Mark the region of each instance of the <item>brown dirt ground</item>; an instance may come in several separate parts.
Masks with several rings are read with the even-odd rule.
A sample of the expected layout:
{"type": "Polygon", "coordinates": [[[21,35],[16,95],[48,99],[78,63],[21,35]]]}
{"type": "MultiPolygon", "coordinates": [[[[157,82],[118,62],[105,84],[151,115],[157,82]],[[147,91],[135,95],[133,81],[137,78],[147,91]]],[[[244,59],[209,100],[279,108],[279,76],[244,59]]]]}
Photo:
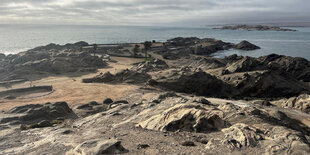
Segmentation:
{"type": "MultiPolygon", "coordinates": [[[[143,59],[112,57],[111,59],[115,60],[119,63],[109,63],[110,68],[100,69],[97,73],[93,73],[76,77],[60,76],[54,77],[56,76],[45,78],[32,82],[32,84],[37,86],[44,85],[52,85],[55,91],[49,95],[38,97],[27,96],[23,96],[23,98],[19,98],[12,100],[0,99],[0,111],[6,111],[14,107],[29,104],[42,104],[48,102],[52,102],[65,101],[71,106],[80,104],[84,104],[93,101],[102,102],[106,98],[111,98],[114,100],[120,99],[125,96],[133,92],[139,88],[140,86],[123,84],[119,85],[104,84],[100,83],[86,84],[81,82],[82,79],[91,77],[101,72],[105,72],[109,71],[112,73],[118,72],[117,71],[131,67],[133,63],[143,61],[143,59]]],[[[14,88],[28,87],[30,84],[29,82],[25,82],[25,83],[14,85],[14,88]]],[[[5,90],[5,88],[0,88],[0,91],[5,90]]]]}

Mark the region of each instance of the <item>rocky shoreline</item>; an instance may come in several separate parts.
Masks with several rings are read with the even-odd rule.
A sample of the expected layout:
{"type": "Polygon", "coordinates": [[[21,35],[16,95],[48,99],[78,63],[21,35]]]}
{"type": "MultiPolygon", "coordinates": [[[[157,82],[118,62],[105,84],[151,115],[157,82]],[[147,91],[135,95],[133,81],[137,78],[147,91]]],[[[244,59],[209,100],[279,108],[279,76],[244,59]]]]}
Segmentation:
{"type": "Polygon", "coordinates": [[[258,25],[234,25],[230,26],[225,26],[217,28],[213,28],[215,29],[226,30],[239,30],[256,31],[289,31],[293,32],[297,31],[297,30],[285,28],[276,27],[274,26],[258,25]]]}
{"type": "Polygon", "coordinates": [[[109,50],[105,45],[98,46],[80,42],[74,44],[60,45],[51,44],[14,55],[1,56],[0,61],[0,73],[2,89],[14,90],[15,86],[23,85],[30,81],[36,83],[50,81],[52,75],[56,80],[57,86],[53,91],[60,94],[69,93],[66,97],[55,96],[56,102],[49,101],[48,95],[38,98],[36,103],[16,106],[4,111],[1,106],[14,103],[30,102],[18,96],[7,98],[1,95],[0,102],[0,154],[159,154],[221,154],[225,152],[232,154],[306,154],[310,152],[310,62],[306,59],[273,54],[256,58],[252,57],[233,55],[223,58],[208,57],[211,53],[228,49],[253,50],[260,48],[246,41],[236,44],[228,43],[214,39],[193,38],[175,38],[162,43],[154,41],[149,49],[145,49],[146,44],[136,43],[124,45],[109,50]],[[107,55],[116,49],[123,59],[116,59],[107,55]],[[96,96],[100,101],[82,99],[88,96],[96,96]],[[60,83],[66,76],[75,78],[60,83]],[[114,89],[125,89],[125,93],[120,93],[114,89]],[[105,87],[109,87],[107,91],[100,93],[105,87]],[[147,55],[146,59],[137,55],[147,55]],[[81,87],[89,88],[83,92],[81,87]],[[134,59],[135,63],[128,61],[134,59]],[[115,98],[116,94],[121,97],[115,98]]]}

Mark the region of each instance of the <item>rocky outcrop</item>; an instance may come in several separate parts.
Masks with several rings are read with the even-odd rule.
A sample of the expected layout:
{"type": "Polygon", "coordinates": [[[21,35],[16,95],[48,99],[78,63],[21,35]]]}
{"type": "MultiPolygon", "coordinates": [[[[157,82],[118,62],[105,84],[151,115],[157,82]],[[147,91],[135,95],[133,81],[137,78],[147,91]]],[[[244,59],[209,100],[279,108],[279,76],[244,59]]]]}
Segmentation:
{"type": "Polygon", "coordinates": [[[234,95],[237,97],[267,97],[271,98],[276,97],[288,97],[297,95],[301,93],[309,91],[309,87],[304,83],[297,80],[290,76],[282,76],[278,74],[271,71],[262,71],[258,72],[248,72],[225,75],[221,77],[225,82],[229,84],[236,89],[237,94],[234,95]]]}
{"type": "Polygon", "coordinates": [[[258,143],[258,141],[263,139],[263,137],[260,132],[261,132],[260,130],[242,123],[238,123],[228,128],[222,129],[222,133],[223,131],[225,134],[226,142],[234,147],[238,148],[247,147],[255,147],[258,143]]]}
{"type": "Polygon", "coordinates": [[[71,44],[70,43],[63,45],[56,44],[52,43],[45,46],[40,46],[30,50],[28,51],[42,51],[47,50],[45,51],[54,50],[59,50],[72,49],[76,50],[80,48],[82,46],[88,46],[89,44],[87,42],[81,41],[79,42],[78,42],[71,44]]]}
{"type": "Polygon", "coordinates": [[[43,120],[54,120],[67,118],[76,116],[75,115],[74,113],[71,109],[66,102],[57,102],[53,104],[49,103],[43,104],[38,104],[28,105],[16,107],[6,112],[5,117],[1,118],[0,123],[21,124],[28,124],[36,122],[39,122],[43,120]]]}
{"type": "Polygon", "coordinates": [[[275,104],[282,107],[297,109],[306,113],[310,113],[310,95],[308,94],[302,94],[296,97],[292,97],[288,99],[283,99],[276,101],[272,102],[275,104]]]}
{"type": "Polygon", "coordinates": [[[296,30],[290,29],[277,27],[273,26],[259,25],[235,25],[231,26],[225,26],[218,28],[214,28],[214,29],[231,30],[239,30],[256,31],[298,31],[296,30]]]}
{"type": "Polygon", "coordinates": [[[168,46],[172,45],[170,46],[185,46],[194,45],[196,43],[201,41],[202,40],[196,37],[190,37],[186,38],[180,37],[176,37],[178,38],[175,38],[167,40],[166,45],[168,46]]]}
{"type": "Polygon", "coordinates": [[[259,49],[261,48],[249,42],[244,40],[245,41],[242,41],[234,46],[235,49],[243,50],[247,51],[259,49]]]}
{"type": "Polygon", "coordinates": [[[231,90],[231,87],[215,77],[200,70],[200,71],[180,70],[170,70],[163,72],[156,77],[156,78],[149,81],[148,82],[149,85],[179,92],[189,93],[198,95],[209,96],[228,96],[228,92],[232,91],[231,90]]]}
{"type": "Polygon", "coordinates": [[[290,74],[296,78],[297,80],[301,80],[305,82],[310,82],[310,62],[307,60],[303,58],[295,57],[284,56],[282,55],[270,54],[272,55],[263,56],[258,58],[257,60],[264,66],[269,70],[270,70],[274,72],[278,72],[280,74],[290,74]]]}
{"type": "Polygon", "coordinates": [[[204,70],[213,69],[214,69],[226,66],[227,62],[225,60],[221,59],[214,58],[208,57],[203,58],[199,57],[194,57],[190,59],[194,60],[187,66],[194,68],[200,68],[204,70]]]}
{"type": "Polygon", "coordinates": [[[230,73],[243,72],[247,72],[257,70],[263,70],[264,68],[260,66],[259,61],[257,61],[257,59],[251,57],[247,57],[247,56],[239,60],[235,61],[231,62],[233,63],[228,64],[226,70],[230,73]]]}
{"type": "Polygon", "coordinates": [[[27,79],[33,79],[36,77],[47,76],[51,74],[66,74],[76,72],[83,72],[94,71],[99,68],[103,68],[107,66],[107,63],[100,58],[92,55],[88,52],[80,52],[79,47],[84,44],[82,41],[81,43],[69,44],[63,46],[59,45],[54,45],[52,44],[47,46],[41,47],[36,48],[28,51],[19,53],[15,55],[11,55],[0,61],[0,70],[3,70],[0,74],[0,78],[3,80],[13,80],[22,78],[27,79]]]}
{"type": "Polygon", "coordinates": [[[0,60],[3,59],[5,59],[6,55],[2,53],[0,53],[0,60]]]}
{"type": "Polygon", "coordinates": [[[84,79],[83,80],[84,83],[133,83],[138,84],[145,83],[148,79],[152,78],[146,73],[139,72],[126,69],[117,73],[114,75],[109,72],[102,74],[102,73],[92,78],[84,79]]]}
{"type": "MultiPolygon", "coordinates": [[[[113,154],[127,153],[132,154],[179,154],[183,153],[190,154],[194,152],[204,154],[213,154],[225,152],[230,152],[234,154],[306,154],[310,151],[309,138],[309,128],[299,120],[309,119],[308,114],[297,115],[296,111],[285,109],[281,112],[278,107],[273,106],[267,107],[254,105],[249,102],[240,100],[228,100],[212,98],[207,98],[171,92],[160,92],[156,91],[146,93],[139,90],[125,97],[131,101],[119,100],[111,104],[104,104],[93,101],[73,109],[79,117],[78,119],[69,119],[65,116],[54,121],[48,119],[40,120],[20,128],[20,123],[0,123],[1,136],[0,141],[0,149],[2,154],[11,154],[13,149],[15,154],[113,154]],[[81,115],[80,110],[90,110],[100,105],[104,106],[111,105],[107,109],[86,115],[81,115]],[[62,123],[56,124],[60,119],[62,123]]],[[[34,105],[17,107],[0,116],[9,115],[15,115],[40,110],[48,114],[49,106],[55,106],[52,104],[34,105]],[[31,106],[39,107],[37,109],[31,106]]],[[[40,114],[38,117],[44,116],[40,114]]]]}
{"type": "Polygon", "coordinates": [[[227,50],[233,47],[233,44],[231,43],[227,43],[220,40],[212,39],[202,39],[200,43],[197,43],[190,47],[191,50],[193,54],[202,55],[209,55],[214,53],[218,51],[227,50]]]}
{"type": "Polygon", "coordinates": [[[206,149],[210,150],[214,150],[219,147],[226,147],[232,150],[236,150],[236,149],[240,151],[249,148],[256,148],[256,150],[266,154],[281,154],[285,153],[292,154],[304,154],[310,150],[309,144],[305,138],[301,133],[279,126],[271,126],[267,124],[256,124],[252,126],[242,123],[238,123],[228,128],[222,129],[222,131],[225,135],[225,139],[220,139],[216,138],[209,141],[206,146],[206,149]]]}
{"type": "Polygon", "coordinates": [[[121,141],[119,141],[115,139],[103,140],[99,139],[95,140],[97,139],[93,140],[86,141],[79,145],[73,150],[66,153],[66,155],[92,155],[109,154],[120,154],[128,152],[121,144],[121,141]]]}
{"type": "Polygon", "coordinates": [[[165,61],[158,59],[152,59],[152,60],[141,63],[138,64],[133,67],[132,70],[143,72],[156,71],[167,69],[169,67],[165,61]]]}
{"type": "Polygon", "coordinates": [[[178,38],[174,38],[169,40],[165,42],[163,47],[161,50],[157,50],[155,53],[162,55],[163,58],[173,60],[190,57],[191,54],[200,55],[210,55],[219,51],[232,49],[233,48],[238,48],[244,50],[253,50],[258,48],[254,45],[248,42],[243,42],[237,45],[236,45],[232,43],[222,41],[211,38],[206,38],[202,39],[194,37],[185,38],[179,37],[178,38]]]}
{"type": "Polygon", "coordinates": [[[223,114],[221,111],[215,109],[203,107],[199,105],[193,104],[180,104],[182,105],[177,105],[165,111],[158,115],[156,115],[138,124],[140,127],[151,130],[166,131],[181,131],[202,132],[208,132],[220,129],[224,126],[224,122],[221,118],[223,114]]]}

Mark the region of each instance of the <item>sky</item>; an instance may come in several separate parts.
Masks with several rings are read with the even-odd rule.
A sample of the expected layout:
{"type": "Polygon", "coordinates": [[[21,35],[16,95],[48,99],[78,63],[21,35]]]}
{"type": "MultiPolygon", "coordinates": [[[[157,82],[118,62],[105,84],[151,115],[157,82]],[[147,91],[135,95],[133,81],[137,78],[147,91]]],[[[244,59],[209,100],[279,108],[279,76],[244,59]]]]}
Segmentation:
{"type": "Polygon", "coordinates": [[[243,23],[265,23],[288,22],[310,22],[310,0],[0,0],[0,24],[61,24],[84,25],[135,25],[164,26],[196,26],[222,24],[243,23]]]}

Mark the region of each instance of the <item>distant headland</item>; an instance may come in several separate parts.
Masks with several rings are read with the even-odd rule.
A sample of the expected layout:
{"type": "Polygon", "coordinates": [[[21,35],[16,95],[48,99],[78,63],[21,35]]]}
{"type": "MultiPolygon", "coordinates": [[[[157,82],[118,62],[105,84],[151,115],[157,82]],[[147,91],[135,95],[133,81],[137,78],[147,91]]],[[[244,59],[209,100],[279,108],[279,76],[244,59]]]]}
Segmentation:
{"type": "Polygon", "coordinates": [[[283,28],[275,26],[258,25],[231,25],[229,26],[225,26],[213,28],[213,29],[230,30],[239,30],[256,31],[290,31],[294,32],[298,30],[283,28]]]}

